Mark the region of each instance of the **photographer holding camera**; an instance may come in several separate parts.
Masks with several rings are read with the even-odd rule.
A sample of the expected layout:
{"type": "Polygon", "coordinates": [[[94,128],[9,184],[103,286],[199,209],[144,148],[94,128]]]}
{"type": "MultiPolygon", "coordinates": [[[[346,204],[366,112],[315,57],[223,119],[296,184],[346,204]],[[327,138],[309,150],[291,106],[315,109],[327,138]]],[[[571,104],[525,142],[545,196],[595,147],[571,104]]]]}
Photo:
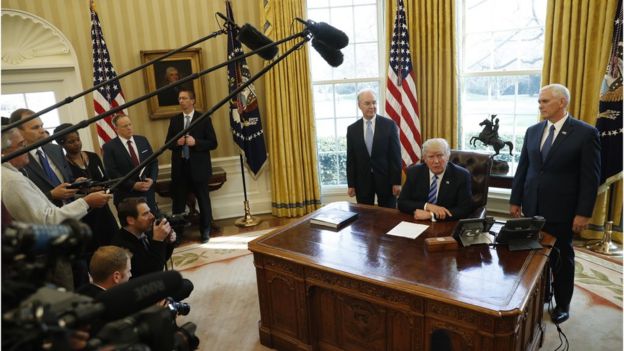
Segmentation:
{"type": "Polygon", "coordinates": [[[132,254],[132,277],[138,277],[153,272],[158,272],[163,270],[166,262],[171,256],[176,238],[176,234],[166,219],[157,222],[149,207],[145,198],[133,197],[129,197],[121,201],[118,206],[118,215],[122,227],[113,237],[111,244],[128,249],[132,254]]]}

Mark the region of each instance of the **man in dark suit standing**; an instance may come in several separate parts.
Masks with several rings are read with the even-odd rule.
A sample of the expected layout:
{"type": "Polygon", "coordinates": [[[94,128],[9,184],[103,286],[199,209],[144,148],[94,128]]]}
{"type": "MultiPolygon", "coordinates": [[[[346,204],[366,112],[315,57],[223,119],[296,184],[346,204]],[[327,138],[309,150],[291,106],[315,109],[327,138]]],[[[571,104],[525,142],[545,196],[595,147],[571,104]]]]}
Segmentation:
{"type": "MultiPolygon", "coordinates": [[[[74,180],[72,174],[71,170],[64,156],[62,148],[55,144],[49,143],[30,151],[28,156],[29,160],[28,164],[23,168],[23,172],[30,180],[34,182],[37,186],[53,203],[59,207],[74,197],[78,189],[68,189],[67,186],[74,180]]],[[[18,128],[28,146],[47,137],[43,124],[40,118],[36,118],[20,125],[18,128]]],[[[27,109],[18,109],[11,114],[10,121],[12,123],[33,115],[34,111],[27,109]]]]}
{"type": "Polygon", "coordinates": [[[350,197],[356,196],[357,202],[365,204],[374,204],[375,194],[379,206],[392,208],[396,208],[396,198],[401,190],[401,153],[397,127],[394,121],[376,114],[377,101],[373,90],[364,90],[358,93],[358,106],[362,112],[363,118],[350,125],[347,130],[347,171],[348,193],[350,197]]]}
{"type": "MultiPolygon", "coordinates": [[[[210,237],[212,215],[208,184],[212,171],[210,150],[214,150],[218,145],[214,129],[209,116],[196,125],[186,134],[179,138],[170,147],[172,152],[171,167],[173,214],[185,213],[187,195],[191,192],[195,194],[198,203],[200,216],[200,233],[202,242],[207,242],[210,237]]],[[[182,89],[179,93],[178,100],[182,113],[173,117],[170,122],[166,139],[170,140],[202,114],[194,110],[195,96],[191,90],[182,89]]]]}
{"type": "MultiPolygon", "coordinates": [[[[145,137],[138,135],[134,135],[131,121],[128,116],[118,115],[113,118],[113,125],[118,135],[116,138],[112,139],[103,145],[103,159],[105,169],[111,179],[119,178],[126,175],[139,164],[153,154],[152,148],[149,142],[145,137]]],[[[144,169],[120,185],[114,192],[114,203],[116,207],[124,199],[130,197],[145,197],[150,208],[158,217],[159,213],[155,198],[154,184],[157,180],[158,174],[158,163],[156,158],[150,163],[144,169]]]]}
{"type": "Polygon", "coordinates": [[[422,146],[424,164],[411,165],[407,171],[406,181],[400,195],[398,202],[398,208],[403,212],[413,214],[416,220],[455,220],[465,218],[474,210],[471,197],[471,179],[469,171],[457,165],[448,162],[450,155],[450,147],[444,138],[428,139],[422,146]]]}
{"type": "Polygon", "coordinates": [[[513,181],[510,203],[510,214],[515,217],[541,215],[547,220],[542,230],[556,237],[555,249],[550,261],[554,277],[554,294],[557,305],[551,317],[554,323],[561,323],[569,318],[569,308],[574,286],[574,252],[572,244],[573,233],[578,233],[585,229],[591,218],[600,178],[600,144],[598,131],[594,127],[575,119],[566,111],[570,101],[570,93],[564,85],[552,84],[541,88],[538,101],[540,113],[545,120],[527,129],[517,171],[513,181]]]}

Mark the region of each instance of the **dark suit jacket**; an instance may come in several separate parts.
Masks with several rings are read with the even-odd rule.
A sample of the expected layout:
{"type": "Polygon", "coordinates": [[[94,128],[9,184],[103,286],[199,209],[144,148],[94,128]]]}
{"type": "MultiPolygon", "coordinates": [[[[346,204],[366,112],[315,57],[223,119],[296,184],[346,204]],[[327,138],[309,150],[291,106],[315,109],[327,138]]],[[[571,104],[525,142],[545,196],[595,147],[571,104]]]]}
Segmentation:
{"type": "Polygon", "coordinates": [[[152,233],[146,233],[150,239],[150,243],[149,250],[146,250],[141,241],[134,235],[122,227],[114,236],[111,242],[112,245],[128,249],[133,255],[131,259],[131,269],[132,277],[135,278],[150,273],[163,271],[166,261],[170,258],[173,251],[174,245],[166,242],[156,241],[152,240],[152,233]]]}
{"type": "Polygon", "coordinates": [[[596,197],[600,179],[600,141],[598,131],[593,126],[569,116],[553,143],[546,160],[542,161],[540,145],[544,129],[547,125],[547,121],[543,121],[527,129],[517,171],[514,177],[510,202],[514,205],[521,205],[525,216],[542,215],[548,222],[557,223],[571,223],[575,215],[591,217],[596,197]]]}
{"type": "Polygon", "coordinates": [[[84,285],[77,289],[76,293],[94,298],[95,298],[101,293],[105,290],[98,286],[90,283],[85,285],[84,285]]]}
{"type": "MultiPolygon", "coordinates": [[[[103,145],[103,154],[104,166],[109,177],[112,179],[118,178],[126,175],[134,168],[131,157],[120,138],[116,137],[103,145]]],[[[156,158],[151,164],[147,165],[143,174],[147,178],[151,178],[154,182],[148,194],[141,192],[132,190],[133,185],[137,182],[139,174],[129,179],[114,190],[114,202],[116,206],[123,198],[132,197],[153,197],[154,187],[158,177],[158,163],[156,158]]],[[[149,142],[145,137],[138,135],[133,136],[138,153],[139,162],[142,162],[154,153],[149,142]]],[[[150,207],[155,206],[151,202],[150,207]]],[[[152,208],[153,212],[156,209],[152,208]]]]}
{"type": "MultiPolygon", "coordinates": [[[[62,206],[64,202],[52,200],[51,191],[54,187],[47,177],[47,176],[40,164],[38,159],[35,159],[29,152],[29,164],[24,168],[28,178],[34,182],[50,200],[58,206],[62,206]]],[[[62,173],[61,182],[72,182],[74,179],[69,165],[60,146],[53,144],[46,144],[42,146],[42,148],[46,154],[49,162],[54,164],[60,171],[62,173]]]]}
{"type": "MultiPolygon", "coordinates": [[[[453,220],[467,218],[473,210],[473,205],[471,195],[471,177],[469,171],[450,162],[447,165],[443,178],[441,180],[436,204],[446,208],[451,212],[452,216],[446,219],[453,220]]],[[[406,181],[401,191],[398,201],[398,208],[403,212],[412,214],[417,209],[422,209],[427,201],[430,186],[429,169],[425,163],[410,166],[407,170],[406,181]]]]}
{"type": "Polygon", "coordinates": [[[347,177],[348,187],[352,187],[356,188],[356,193],[373,189],[374,185],[373,179],[371,176],[371,169],[376,179],[377,178],[380,182],[388,184],[386,192],[391,192],[392,185],[401,185],[401,153],[398,135],[398,129],[395,122],[388,118],[377,115],[376,118],[372,149],[372,155],[369,156],[364,139],[364,123],[362,118],[349,126],[347,130],[347,177]]]}
{"type": "MultiPolygon", "coordinates": [[[[216,135],[210,117],[208,117],[192,128],[189,134],[195,138],[196,144],[190,148],[190,157],[189,164],[192,170],[191,174],[193,182],[205,182],[209,180],[212,174],[211,158],[210,151],[216,149],[218,145],[216,135]]],[[[181,179],[182,165],[182,146],[178,146],[176,141],[169,147],[172,151],[172,180],[181,179]]],[[[183,129],[184,125],[184,117],[182,113],[173,117],[170,122],[166,139],[168,141],[183,129]]],[[[195,111],[191,123],[195,123],[202,113],[195,111]]]]}

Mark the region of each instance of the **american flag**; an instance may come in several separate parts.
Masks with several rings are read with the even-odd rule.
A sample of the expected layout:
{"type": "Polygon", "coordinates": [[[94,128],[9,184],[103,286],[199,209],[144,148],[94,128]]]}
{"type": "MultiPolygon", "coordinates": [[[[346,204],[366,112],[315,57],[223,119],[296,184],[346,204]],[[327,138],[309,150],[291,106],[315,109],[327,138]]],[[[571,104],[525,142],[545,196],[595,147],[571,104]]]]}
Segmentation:
{"type": "Polygon", "coordinates": [[[418,103],[412,65],[407,24],[403,0],[398,0],[397,10],[390,49],[385,111],[399,126],[403,168],[418,162],[421,157],[421,147],[422,143],[418,103]]]}
{"type": "MultiPolygon", "coordinates": [[[[93,82],[94,86],[104,81],[116,78],[116,73],[112,65],[98,16],[93,7],[91,7],[91,33],[93,53],[93,82]]],[[[109,110],[125,103],[125,101],[119,81],[114,81],[101,87],[93,92],[94,108],[96,114],[101,114],[109,110]]],[[[113,128],[112,123],[113,116],[109,116],[96,122],[98,137],[100,145],[101,145],[117,136],[113,128]]],[[[122,113],[127,116],[127,111],[125,108],[122,113]]]]}
{"type": "MultiPolygon", "coordinates": [[[[230,101],[230,123],[234,141],[238,146],[253,177],[257,178],[267,161],[267,155],[257,97],[253,84],[251,84],[230,101]]],[[[251,75],[245,59],[242,59],[228,65],[228,75],[229,91],[231,92],[250,79],[251,75]]],[[[241,43],[236,38],[235,28],[228,27],[228,60],[243,54],[241,43]]],[[[226,1],[226,11],[229,19],[234,22],[233,14],[230,1],[226,1]]]]}

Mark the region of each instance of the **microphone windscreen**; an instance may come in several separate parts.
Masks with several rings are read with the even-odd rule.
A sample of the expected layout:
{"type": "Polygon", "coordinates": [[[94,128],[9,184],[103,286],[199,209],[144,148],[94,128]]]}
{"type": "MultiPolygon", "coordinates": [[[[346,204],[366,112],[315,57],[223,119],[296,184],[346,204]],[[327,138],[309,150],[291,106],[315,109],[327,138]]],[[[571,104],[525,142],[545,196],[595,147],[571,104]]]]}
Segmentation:
{"type": "MultiPolygon", "coordinates": [[[[251,25],[247,23],[241,27],[238,33],[237,39],[247,47],[250,49],[255,50],[260,48],[266,45],[273,43],[271,39],[267,37],[251,25]]],[[[278,51],[277,46],[273,46],[262,50],[257,54],[266,60],[270,60],[277,55],[278,51]]]]}
{"type": "Polygon", "coordinates": [[[327,47],[335,49],[341,49],[347,46],[349,42],[348,36],[342,31],[324,22],[320,22],[309,25],[310,31],[313,35],[315,39],[322,41],[327,47]]]}
{"type": "Polygon", "coordinates": [[[182,277],[180,273],[176,271],[160,272],[152,273],[136,278],[134,278],[127,282],[113,287],[99,294],[95,300],[102,303],[105,307],[102,319],[106,321],[113,321],[128,316],[152,305],[165,298],[174,294],[180,289],[182,282],[182,277]]]}
{"type": "Polygon", "coordinates": [[[323,42],[314,38],[311,42],[312,46],[328,64],[333,67],[338,67],[343,63],[344,57],[340,50],[329,47],[323,42]]]}

